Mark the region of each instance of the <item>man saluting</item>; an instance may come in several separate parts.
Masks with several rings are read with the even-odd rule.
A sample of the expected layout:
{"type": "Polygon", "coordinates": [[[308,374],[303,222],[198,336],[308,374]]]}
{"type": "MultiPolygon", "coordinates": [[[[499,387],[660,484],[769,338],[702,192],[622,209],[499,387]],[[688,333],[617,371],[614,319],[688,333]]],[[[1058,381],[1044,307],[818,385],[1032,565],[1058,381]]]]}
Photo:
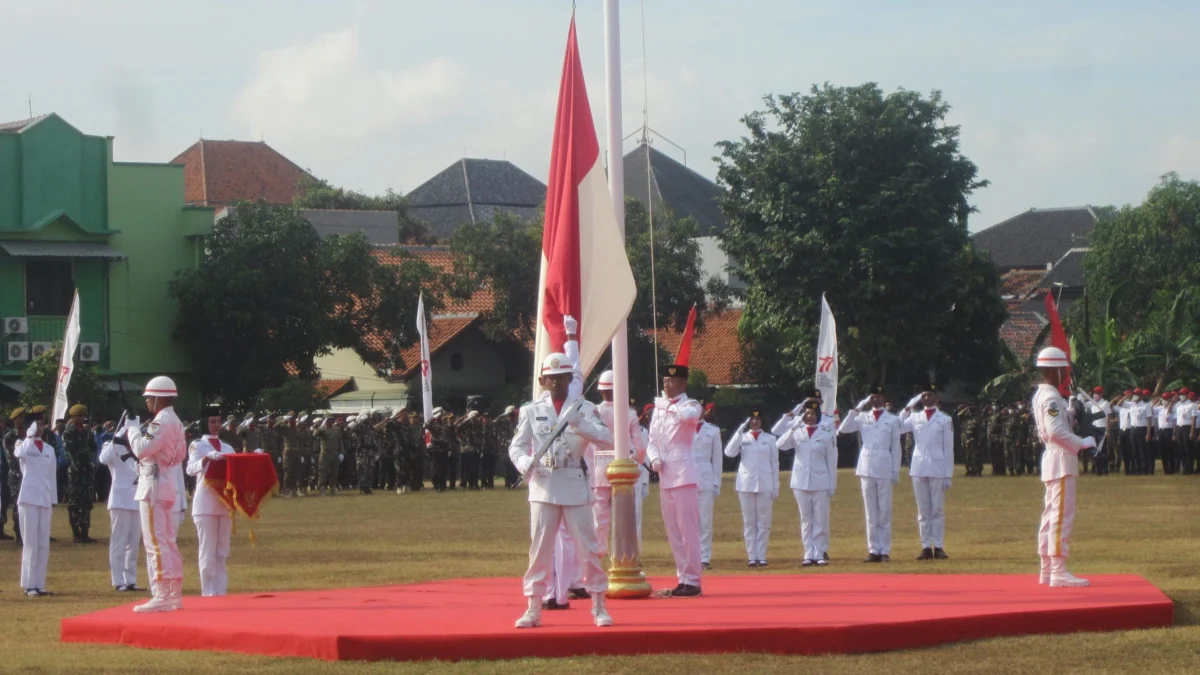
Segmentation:
{"type": "Polygon", "coordinates": [[[520,407],[516,432],[509,446],[509,456],[519,472],[527,476],[531,514],[531,543],[528,568],[524,578],[524,594],[527,600],[527,611],[515,624],[517,628],[531,628],[540,625],[543,597],[554,572],[554,544],[561,523],[565,525],[575,545],[576,557],[584,566],[584,584],[592,599],[592,615],[596,626],[612,626],[612,620],[606,609],[604,595],[608,587],[608,579],[600,565],[604,552],[593,527],[589,486],[584,467],[584,453],[589,443],[605,448],[612,448],[612,433],[600,424],[593,405],[585,401],[573,405],[581,396],[581,377],[573,360],[563,353],[552,353],[543,360],[538,381],[544,390],[539,398],[520,407]],[[564,415],[566,426],[556,438],[552,433],[560,417],[564,415]],[[534,455],[548,443],[550,448],[539,458],[534,455]]]}

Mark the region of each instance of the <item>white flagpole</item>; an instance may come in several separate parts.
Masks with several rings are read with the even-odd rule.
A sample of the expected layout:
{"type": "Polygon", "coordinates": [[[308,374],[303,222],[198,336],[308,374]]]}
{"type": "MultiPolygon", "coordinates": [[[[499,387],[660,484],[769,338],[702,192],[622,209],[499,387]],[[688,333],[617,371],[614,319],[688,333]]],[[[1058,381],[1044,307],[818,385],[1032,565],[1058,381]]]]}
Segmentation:
{"type": "Polygon", "coordinates": [[[424,422],[428,423],[433,418],[432,393],[432,382],[431,363],[429,353],[429,346],[423,300],[423,293],[419,294],[418,308],[417,327],[420,337],[421,359],[421,375],[424,422]]]}
{"type": "MultiPolygon", "coordinates": [[[[618,0],[605,0],[606,108],[608,182],[614,211],[619,231],[624,242],[625,230],[623,151],[620,40],[620,28],[618,0]]],[[[614,403],[614,452],[616,460],[630,458],[629,438],[626,432],[629,424],[628,413],[629,392],[628,367],[627,321],[623,320],[613,338],[611,344],[614,379],[613,391],[614,403]]]]}
{"type": "Polygon", "coordinates": [[[68,410],[68,389],[74,366],[73,357],[78,344],[80,331],[79,316],[79,298],[77,289],[74,295],[65,330],[59,368],[56,381],[51,423],[59,419],[64,419],[68,410]]]}

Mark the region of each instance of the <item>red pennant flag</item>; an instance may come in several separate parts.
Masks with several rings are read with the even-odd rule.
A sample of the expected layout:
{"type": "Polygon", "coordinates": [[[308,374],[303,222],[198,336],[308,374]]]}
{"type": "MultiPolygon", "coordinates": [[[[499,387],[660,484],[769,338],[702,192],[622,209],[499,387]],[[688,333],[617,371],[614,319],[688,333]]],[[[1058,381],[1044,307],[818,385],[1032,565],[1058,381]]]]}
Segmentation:
{"type": "Polygon", "coordinates": [[[632,306],[637,291],[608,189],[605,168],[592,117],[572,17],[561,80],[548,183],[543,240],[534,367],[534,390],[537,394],[541,362],[550,353],[564,349],[563,315],[573,315],[579,323],[580,369],[585,376],[597,363],[632,306]]]}
{"type": "MultiPolygon", "coordinates": [[[[1047,292],[1045,299],[1045,306],[1051,329],[1051,344],[1065,353],[1069,361],[1073,360],[1069,342],[1062,324],[1052,292],[1047,292]]],[[[1060,386],[1060,391],[1065,397],[1071,390],[1070,372],[1068,370],[1067,377],[1060,386]]]]}
{"type": "Polygon", "coordinates": [[[690,362],[690,355],[695,323],[697,316],[697,310],[694,304],[689,313],[685,328],[677,355],[675,361],[675,365],[684,366],[688,366],[690,362]]]}

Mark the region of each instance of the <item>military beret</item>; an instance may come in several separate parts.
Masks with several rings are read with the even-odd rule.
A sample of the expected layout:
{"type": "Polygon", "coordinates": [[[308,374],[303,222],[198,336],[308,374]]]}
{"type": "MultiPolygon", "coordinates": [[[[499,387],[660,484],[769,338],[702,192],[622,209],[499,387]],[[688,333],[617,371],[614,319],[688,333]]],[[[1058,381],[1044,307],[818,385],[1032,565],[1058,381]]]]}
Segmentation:
{"type": "Polygon", "coordinates": [[[28,410],[29,413],[36,414],[44,414],[47,408],[45,405],[35,405],[28,410]]]}
{"type": "Polygon", "coordinates": [[[82,404],[75,404],[69,408],[68,415],[72,417],[86,415],[87,413],[87,407],[82,404]]]}
{"type": "Polygon", "coordinates": [[[10,416],[10,420],[15,420],[26,413],[25,407],[17,407],[11,412],[10,416]]]}

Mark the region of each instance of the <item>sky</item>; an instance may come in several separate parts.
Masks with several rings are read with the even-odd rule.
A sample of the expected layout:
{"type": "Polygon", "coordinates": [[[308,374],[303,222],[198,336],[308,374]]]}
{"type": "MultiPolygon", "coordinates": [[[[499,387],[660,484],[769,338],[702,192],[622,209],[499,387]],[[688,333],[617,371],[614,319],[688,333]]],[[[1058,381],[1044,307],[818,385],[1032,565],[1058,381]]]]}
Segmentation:
{"type": "MultiPolygon", "coordinates": [[[[545,182],[555,106],[572,4],[562,0],[338,0],[106,0],[0,0],[0,122],[53,111],[86,133],[113,136],[118,161],[167,162],[200,138],[262,140],[314,174],[342,187],[374,193],[390,188],[406,193],[463,156],[509,160],[545,182]]],[[[941,91],[952,107],[948,122],[961,126],[961,149],[991,184],[973,195],[972,232],[1032,208],[1138,203],[1164,172],[1177,171],[1186,179],[1200,179],[1200,2],[1046,0],[1039,2],[808,0],[626,0],[621,3],[622,124],[625,136],[643,127],[643,109],[659,138],[653,145],[711,179],[717,174],[715,143],[741,137],[743,115],[761,109],[764,94],[806,91],[814,84],[854,85],[875,81],[885,90],[941,91]]],[[[602,146],[606,127],[602,0],[579,0],[575,12],[585,73],[602,146]]]]}

